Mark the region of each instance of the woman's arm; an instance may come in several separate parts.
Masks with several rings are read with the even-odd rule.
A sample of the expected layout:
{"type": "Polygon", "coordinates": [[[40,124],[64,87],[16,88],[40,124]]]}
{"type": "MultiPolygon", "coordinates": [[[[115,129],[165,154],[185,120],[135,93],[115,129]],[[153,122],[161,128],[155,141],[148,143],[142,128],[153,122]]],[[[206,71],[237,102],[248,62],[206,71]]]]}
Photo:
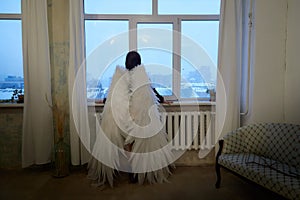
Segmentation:
{"type": "Polygon", "coordinates": [[[156,96],[159,100],[159,103],[164,103],[164,97],[159,94],[155,88],[152,88],[156,96]]]}

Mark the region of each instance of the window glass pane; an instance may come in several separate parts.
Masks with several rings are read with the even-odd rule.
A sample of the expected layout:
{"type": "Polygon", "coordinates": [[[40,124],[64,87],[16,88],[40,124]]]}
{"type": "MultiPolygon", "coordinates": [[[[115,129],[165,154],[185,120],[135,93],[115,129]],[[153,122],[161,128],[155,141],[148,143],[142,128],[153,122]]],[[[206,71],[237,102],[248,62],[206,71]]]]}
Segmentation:
{"type": "Polygon", "coordinates": [[[158,14],[187,14],[185,15],[193,14],[197,15],[202,14],[219,14],[220,12],[220,0],[158,0],[158,14]]]}
{"type": "Polygon", "coordinates": [[[152,12],[152,0],[125,0],[127,1],[121,0],[108,0],[110,1],[104,0],[86,0],[84,1],[85,13],[92,14],[151,14],[152,12]]]}
{"type": "Polygon", "coordinates": [[[218,47],[218,33],[219,21],[182,21],[181,51],[182,55],[181,64],[181,97],[184,98],[196,97],[199,98],[208,98],[209,94],[207,93],[207,89],[214,89],[216,82],[216,76],[217,70],[216,70],[218,47]]]}
{"type": "Polygon", "coordinates": [[[21,20],[0,20],[0,100],[11,99],[13,92],[15,89],[23,91],[24,87],[23,70],[22,42],[21,25],[21,20]]]}
{"type": "Polygon", "coordinates": [[[0,13],[7,13],[5,14],[9,13],[20,14],[21,12],[21,0],[0,0],[0,13]]]}
{"type": "Polygon", "coordinates": [[[147,72],[150,78],[153,87],[155,87],[160,94],[165,96],[172,95],[172,77],[173,55],[172,53],[173,49],[173,36],[172,32],[173,26],[172,24],[167,24],[159,23],[161,24],[153,23],[140,23],[137,25],[138,31],[137,39],[138,41],[138,50],[141,56],[142,62],[145,66],[147,72]]]}
{"type": "Polygon", "coordinates": [[[106,94],[109,87],[111,79],[117,65],[124,66],[125,61],[125,57],[129,49],[128,26],[129,28],[128,21],[114,20],[86,20],[85,23],[86,49],[87,85],[87,97],[92,99],[97,98],[103,98],[106,94]]]}

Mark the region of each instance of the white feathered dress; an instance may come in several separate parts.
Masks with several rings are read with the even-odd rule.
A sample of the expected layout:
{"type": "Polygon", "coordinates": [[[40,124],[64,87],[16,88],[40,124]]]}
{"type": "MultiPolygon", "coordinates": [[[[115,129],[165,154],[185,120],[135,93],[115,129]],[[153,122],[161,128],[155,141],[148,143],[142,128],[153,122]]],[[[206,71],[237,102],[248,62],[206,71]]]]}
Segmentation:
{"type": "Polygon", "coordinates": [[[160,183],[167,181],[167,177],[171,174],[170,168],[173,168],[174,156],[170,148],[170,144],[164,131],[160,113],[158,100],[151,87],[150,82],[143,65],[140,65],[129,71],[123,68],[118,66],[113,76],[111,85],[102,115],[102,119],[97,134],[95,144],[92,151],[92,158],[88,164],[88,177],[96,182],[96,185],[102,185],[108,183],[112,187],[116,173],[114,172],[123,171],[134,173],[138,178],[138,182],[141,184],[145,182],[152,183],[160,183]],[[124,150],[124,146],[128,144],[132,144],[132,151],[128,152],[124,150]]]}

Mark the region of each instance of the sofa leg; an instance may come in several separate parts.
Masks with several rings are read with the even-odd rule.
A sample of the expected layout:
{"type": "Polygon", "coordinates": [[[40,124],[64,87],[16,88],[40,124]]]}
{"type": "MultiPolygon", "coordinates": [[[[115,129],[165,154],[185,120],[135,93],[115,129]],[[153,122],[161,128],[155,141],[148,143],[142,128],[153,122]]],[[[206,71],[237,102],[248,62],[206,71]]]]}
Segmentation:
{"type": "Polygon", "coordinates": [[[216,188],[220,188],[221,178],[220,169],[220,165],[217,163],[215,167],[216,171],[217,180],[215,186],[216,188]]]}
{"type": "Polygon", "coordinates": [[[221,177],[220,170],[220,165],[218,161],[219,161],[219,158],[221,154],[223,148],[224,140],[219,140],[219,148],[216,158],[216,163],[215,167],[216,171],[217,179],[215,186],[216,188],[220,188],[221,177]]]}

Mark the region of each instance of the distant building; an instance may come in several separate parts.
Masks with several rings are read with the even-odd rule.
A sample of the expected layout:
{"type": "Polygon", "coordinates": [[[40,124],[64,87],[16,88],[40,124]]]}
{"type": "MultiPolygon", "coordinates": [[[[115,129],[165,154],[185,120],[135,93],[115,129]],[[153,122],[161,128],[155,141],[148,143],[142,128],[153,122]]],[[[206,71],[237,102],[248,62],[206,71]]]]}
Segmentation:
{"type": "Polygon", "coordinates": [[[23,78],[19,76],[18,77],[16,76],[6,76],[8,77],[3,80],[6,82],[24,82],[24,78],[23,78]]]}
{"type": "Polygon", "coordinates": [[[24,78],[17,76],[6,76],[8,77],[4,78],[4,81],[0,81],[0,89],[5,89],[9,88],[18,89],[23,89],[24,87],[24,78]]]}

